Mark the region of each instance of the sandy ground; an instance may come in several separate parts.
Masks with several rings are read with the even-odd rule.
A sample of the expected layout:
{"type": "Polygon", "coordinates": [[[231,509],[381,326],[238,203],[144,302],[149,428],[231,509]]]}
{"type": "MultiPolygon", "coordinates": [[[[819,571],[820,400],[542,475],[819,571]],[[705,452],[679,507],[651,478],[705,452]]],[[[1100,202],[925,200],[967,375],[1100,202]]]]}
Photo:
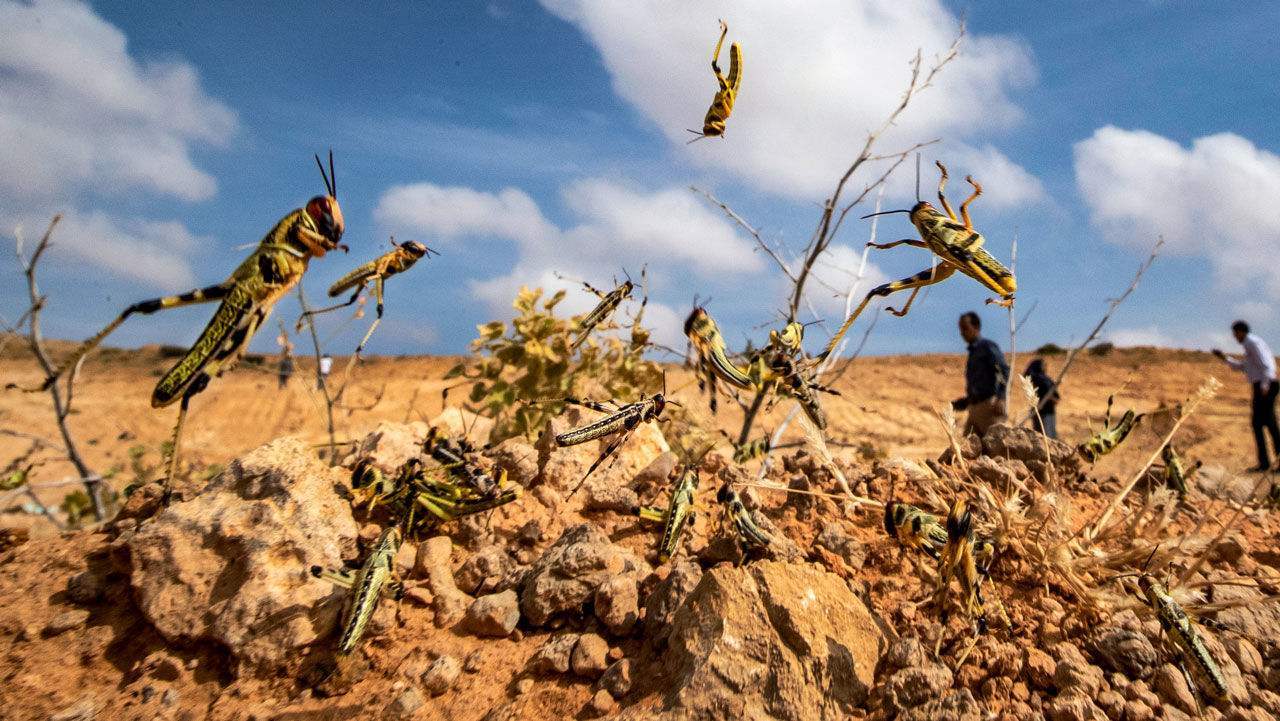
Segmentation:
{"type": "MultiPolygon", "coordinates": [[[[1116,393],[1117,414],[1130,406],[1141,412],[1176,403],[1192,394],[1212,375],[1225,382],[1223,389],[1188,422],[1178,449],[1187,456],[1238,471],[1255,463],[1245,379],[1205,352],[1138,348],[1118,350],[1104,358],[1081,354],[1068,374],[1058,414],[1060,438],[1076,444],[1101,422],[1108,394],[1116,393]]],[[[963,355],[938,355],[859,357],[834,384],[841,394],[823,401],[831,420],[828,435],[836,443],[873,447],[881,453],[916,458],[935,457],[947,441],[938,412],[963,391],[963,355]]],[[[313,360],[303,357],[288,387],[280,390],[272,370],[246,364],[213,383],[193,401],[183,445],[183,458],[198,467],[218,465],[278,436],[293,435],[320,444],[327,438],[324,399],[315,386],[313,360]]],[[[144,463],[159,464],[159,446],[169,438],[177,408],[152,409],[148,403],[153,384],[173,362],[156,347],[134,351],[103,350],[88,359],[77,384],[71,427],[89,464],[100,473],[115,472],[121,486],[129,481],[129,448],[145,447],[144,463]]],[[[334,412],[337,440],[360,438],[383,420],[429,420],[443,408],[441,390],[457,381],[443,381],[443,374],[459,360],[451,357],[387,357],[367,359],[357,367],[342,406],[334,412]]],[[[32,441],[9,432],[57,440],[47,395],[11,391],[0,392],[0,460],[7,461],[25,451],[32,441]]],[[[671,396],[689,405],[707,427],[718,426],[736,435],[742,412],[723,400],[719,414],[712,418],[688,371],[672,365],[668,379],[671,396]]],[[[1097,464],[1099,476],[1141,464],[1151,452],[1156,424],[1147,423],[1137,434],[1149,442],[1129,443],[1097,464]]],[[[15,341],[0,358],[0,383],[33,384],[41,378],[37,369],[15,341]]],[[[69,463],[49,462],[32,472],[37,484],[66,479],[73,473],[69,463]]],[[[753,436],[774,428],[791,408],[783,399],[764,417],[753,436]]],[[[1026,413],[1026,402],[1015,392],[1012,404],[1016,418],[1026,413]]],[[[1049,372],[1056,373],[1064,356],[1048,357],[1049,372]]],[[[41,493],[55,503],[61,488],[41,493]]],[[[1029,356],[1019,355],[1015,368],[1023,369],[1029,356]]],[[[458,389],[449,400],[462,400],[467,389],[458,389]]],[[[337,358],[334,372],[339,375],[346,361],[337,358]]]]}

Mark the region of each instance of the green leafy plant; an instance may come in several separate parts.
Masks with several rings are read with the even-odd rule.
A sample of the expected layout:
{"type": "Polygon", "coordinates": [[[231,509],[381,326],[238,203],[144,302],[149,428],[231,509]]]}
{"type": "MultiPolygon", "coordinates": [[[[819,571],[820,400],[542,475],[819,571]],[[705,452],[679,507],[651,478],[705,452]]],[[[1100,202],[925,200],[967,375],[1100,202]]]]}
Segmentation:
{"type": "Polygon", "coordinates": [[[651,394],[662,389],[663,375],[658,364],[643,358],[651,333],[642,326],[639,314],[629,325],[629,337],[597,332],[620,328],[617,324],[603,325],[575,351],[570,350],[577,327],[576,320],[557,316],[553,311],[566,295],[562,290],[543,300],[543,289],[522,287],[512,305],[518,313],[509,325],[499,320],[477,326],[478,336],[470,345],[477,358],[458,364],[446,374],[445,379],[463,378],[472,383],[467,399],[468,409],[494,419],[492,443],[518,435],[533,439],[549,419],[561,412],[562,404],[528,402],[543,399],[561,399],[567,396],[608,397],[625,403],[637,400],[641,393],[651,394]]]}

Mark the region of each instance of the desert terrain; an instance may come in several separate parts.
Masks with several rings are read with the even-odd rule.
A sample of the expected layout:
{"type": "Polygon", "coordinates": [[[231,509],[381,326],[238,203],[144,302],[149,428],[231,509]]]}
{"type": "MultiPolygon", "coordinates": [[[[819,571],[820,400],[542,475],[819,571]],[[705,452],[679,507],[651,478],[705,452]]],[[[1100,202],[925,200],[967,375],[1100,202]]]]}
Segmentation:
{"type": "MultiPolygon", "coordinates": [[[[1253,461],[1245,383],[1207,353],[1140,348],[1079,356],[1063,388],[1058,425],[1064,441],[1082,441],[1114,392],[1117,408],[1149,412],[1190,397],[1210,375],[1226,383],[1184,423],[1176,439],[1183,456],[1206,465],[1184,506],[1140,486],[1120,508],[1121,527],[1093,541],[1062,542],[1062,557],[1036,555],[1036,525],[1077,533],[1155,452],[1167,422],[1153,416],[1116,451],[1089,468],[1067,447],[1012,430],[966,441],[961,462],[935,463],[950,444],[939,409],[962,391],[963,355],[858,357],[835,384],[841,395],[825,400],[834,462],[861,501],[849,502],[813,449],[785,449],[765,481],[800,493],[741,487],[774,541],[762,558],[738,559],[714,500],[720,481],[750,481],[728,458],[727,443],[703,460],[697,514],[684,549],[666,564],[654,556],[659,529],[636,521],[633,505],[665,497],[677,462],[658,426],[643,425],[618,459],[576,495],[570,492],[599,449],[593,444],[558,450],[512,438],[484,455],[525,489],[517,502],[407,541],[395,561],[407,589],[399,602],[383,601],[358,651],[332,672],[332,651],[343,595],[307,574],[307,566],[361,558],[377,534],[376,516],[349,508],[349,470],[318,462],[326,437],[323,405],[306,358],[282,391],[271,368],[241,366],[194,400],[183,448],[192,468],[180,501],[160,511],[153,495],[134,493],[119,519],[62,534],[41,518],[18,511],[25,498],[10,490],[0,557],[0,592],[9,600],[0,631],[3,717],[19,719],[306,719],[395,718],[473,720],[586,718],[979,719],[1265,719],[1280,709],[1280,615],[1261,602],[1231,602],[1241,578],[1260,599],[1280,591],[1271,510],[1254,501],[1226,536],[1218,533],[1259,478],[1240,474],[1253,461]],[[879,503],[893,495],[945,514],[949,496],[978,484],[1019,497],[1002,511],[985,506],[984,530],[1006,521],[1004,557],[985,593],[1002,600],[1009,617],[976,637],[964,618],[938,616],[929,559],[886,538],[879,503]],[[1164,546],[1160,563],[1185,568],[1206,548],[1197,600],[1221,603],[1209,644],[1229,678],[1230,698],[1211,702],[1192,693],[1153,616],[1108,577],[1140,569],[1147,550],[1164,546]],[[1045,568],[1080,568],[1086,589],[1045,568]]],[[[360,365],[335,420],[347,463],[363,457],[390,471],[419,450],[429,424],[483,434],[486,425],[452,409],[464,392],[442,399],[443,376],[457,358],[371,358],[360,365]]],[[[176,410],[149,408],[150,386],[172,361],[158,348],[99,351],[82,368],[70,421],[88,462],[120,489],[132,479],[130,447],[143,447],[143,464],[157,464],[176,410]]],[[[33,440],[57,438],[44,394],[0,394],[0,460],[24,454],[33,440]]],[[[671,365],[667,385],[701,425],[735,431],[741,411],[726,401],[712,419],[689,371],[671,365]]],[[[53,460],[32,470],[40,500],[56,508],[70,467],[53,460]]],[[[0,359],[0,379],[26,386],[39,377],[15,341],[0,359]]],[[[572,410],[554,422],[557,433],[593,415],[572,410]]],[[[771,430],[790,405],[783,399],[759,426],[771,430]]],[[[1027,406],[1015,393],[1015,417],[1027,406]]],[[[1047,358],[1051,374],[1064,357],[1047,358]]]]}

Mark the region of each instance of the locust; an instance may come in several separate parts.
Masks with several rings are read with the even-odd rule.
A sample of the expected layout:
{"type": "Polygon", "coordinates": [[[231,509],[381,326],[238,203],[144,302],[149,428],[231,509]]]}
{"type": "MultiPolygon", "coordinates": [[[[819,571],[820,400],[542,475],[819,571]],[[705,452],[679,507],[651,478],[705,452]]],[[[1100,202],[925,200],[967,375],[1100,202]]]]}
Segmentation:
{"type": "Polygon", "coordinates": [[[505,483],[505,473],[490,487],[486,481],[479,481],[487,490],[479,491],[474,473],[480,473],[476,468],[464,473],[451,466],[427,467],[415,456],[400,467],[394,477],[388,478],[370,461],[362,461],[353,469],[352,487],[366,495],[369,509],[379,506],[386,507],[390,515],[409,533],[415,536],[433,529],[441,523],[493,509],[517,500],[522,495],[519,485],[505,483]]]}
{"type": "MultiPolygon", "coordinates": [[[[977,537],[973,528],[973,515],[964,499],[959,499],[953,505],[946,520],[947,540],[939,555],[940,578],[937,594],[944,624],[947,616],[946,607],[942,600],[948,590],[952,576],[957,579],[964,595],[961,606],[966,615],[973,620],[977,633],[985,633],[987,628],[985,602],[982,593],[982,584],[989,579],[990,569],[995,557],[995,545],[991,540],[977,537]]],[[[999,611],[1004,616],[1002,604],[999,611]]]]}
{"type": "Polygon", "coordinates": [[[748,367],[748,374],[757,390],[762,393],[774,391],[794,398],[817,428],[824,431],[827,426],[827,418],[818,400],[817,391],[840,396],[838,391],[815,383],[802,372],[796,361],[803,339],[803,325],[792,320],[782,331],[771,330],[769,344],[753,355],[748,367]]]}
{"type": "MultiPolygon", "coordinates": [[[[585,282],[581,282],[584,287],[599,298],[597,305],[578,322],[578,334],[570,346],[571,353],[584,343],[594,329],[609,319],[625,299],[629,298],[635,287],[633,282],[628,277],[624,282],[607,293],[602,292],[585,282]]],[[[645,272],[642,268],[641,276],[644,277],[645,272]]],[[[647,304],[647,298],[643,301],[647,304]]]]}
{"type": "Polygon", "coordinates": [[[885,504],[884,517],[884,527],[888,535],[904,546],[923,551],[935,560],[940,559],[940,552],[946,546],[948,539],[947,530],[937,516],[928,513],[912,505],[895,501],[891,501],[885,504]]]}
{"type": "Polygon", "coordinates": [[[280,220],[262,239],[255,250],[224,282],[181,294],[145,300],[129,306],[101,331],[86,341],[43,382],[46,390],[133,314],[151,314],[161,310],[195,304],[217,301],[221,304],[197,340],[155,386],[151,399],[153,409],[180,402],[178,418],[174,428],[168,471],[164,484],[167,503],[178,466],[182,431],[191,398],[204,390],[212,379],[235,367],[256,331],[264,324],[276,302],[299,282],[308,267],[309,261],[337,248],[347,249],[340,242],[345,226],[337,198],[332,151],[327,175],[319,157],[315,158],[325,184],[326,194],[311,198],[304,208],[296,209],[280,220]]]}
{"type": "Polygon", "coordinates": [[[772,543],[772,537],[759,526],[752,514],[730,483],[726,481],[720,488],[717,494],[717,500],[720,504],[724,520],[736,530],[735,537],[744,558],[753,550],[767,549],[772,543]]]}
{"type": "Polygon", "coordinates": [[[948,174],[944,164],[936,162],[941,174],[937,195],[945,214],[937,210],[927,201],[919,200],[912,208],[874,213],[863,218],[895,213],[907,213],[920,236],[882,244],[869,242],[868,246],[885,250],[903,244],[928,250],[938,258],[939,264],[908,277],[881,285],[871,290],[842,325],[816,360],[820,362],[831,353],[857,318],[873,298],[887,296],[899,291],[910,289],[911,293],[901,311],[890,307],[886,310],[899,317],[906,315],[921,288],[944,281],[957,271],[972,278],[996,294],[999,298],[987,300],[1006,308],[1012,305],[1017,286],[1013,273],[981,246],[986,240],[973,226],[967,207],[982,194],[982,186],[967,175],[966,180],[973,188],[973,192],[960,206],[961,217],[957,218],[943,193],[948,174]]]}
{"type": "Polygon", "coordinates": [[[747,371],[734,365],[727,356],[725,350],[725,342],[717,325],[705,308],[700,306],[695,306],[685,321],[684,331],[696,355],[696,370],[700,391],[709,391],[709,405],[713,415],[718,409],[716,382],[718,378],[732,386],[742,389],[750,389],[753,385],[753,380],[747,371]]]}
{"type": "Polygon", "coordinates": [[[1147,569],[1160,547],[1156,546],[1138,572],[1115,577],[1137,576],[1137,588],[1139,596],[1155,615],[1165,636],[1169,641],[1178,658],[1178,663],[1193,690],[1202,693],[1215,700],[1224,700],[1230,696],[1226,679],[1217,661],[1207,647],[1195,624],[1184,609],[1173,597],[1166,586],[1158,581],[1147,569]]]}
{"type": "Polygon", "coordinates": [[[1141,421],[1144,414],[1137,414],[1131,409],[1126,411],[1117,423],[1112,427],[1111,420],[1111,412],[1115,395],[1111,395],[1108,399],[1103,428],[1077,447],[1078,453],[1090,463],[1096,462],[1100,457],[1111,452],[1121,444],[1141,421]]]}
{"type": "Polygon", "coordinates": [[[410,269],[418,260],[438,252],[417,241],[409,241],[397,244],[393,236],[390,241],[394,249],[360,266],[340,278],[328,290],[329,297],[335,298],[350,290],[355,289],[348,301],[323,308],[304,312],[295,325],[295,331],[300,330],[310,316],[321,314],[347,307],[355,303],[372,281],[376,307],[376,317],[349,360],[343,378],[348,377],[353,366],[357,362],[364,347],[381,322],[384,311],[384,285],[387,279],[410,269]]]}
{"type": "Polygon", "coordinates": [[[688,130],[696,135],[689,143],[708,137],[723,137],[726,127],[726,121],[732,112],[740,86],[742,73],[742,59],[741,46],[736,42],[730,44],[730,66],[728,76],[724,75],[718,63],[718,58],[728,31],[727,23],[720,21],[721,34],[716,45],[711,63],[711,67],[716,77],[719,87],[706,114],[702,131],[688,130]]]}
{"type": "Polygon", "coordinates": [[[356,648],[382,596],[389,592],[398,596],[401,588],[395,577],[394,560],[402,542],[402,535],[398,527],[392,526],[383,530],[371,549],[367,558],[355,573],[323,570],[320,566],[311,566],[311,575],[352,591],[351,600],[344,614],[338,648],[339,657],[349,656],[356,648]]]}
{"type": "Polygon", "coordinates": [[[501,472],[497,479],[470,460],[468,456],[475,452],[475,448],[465,439],[451,439],[443,435],[436,427],[432,427],[423,445],[423,451],[443,467],[448,470],[451,476],[467,484],[480,495],[486,497],[494,497],[506,483],[506,471],[501,472]]]}
{"type": "Polygon", "coordinates": [[[1167,487],[1177,492],[1180,497],[1185,497],[1188,491],[1188,481],[1199,469],[1202,465],[1203,461],[1198,461],[1190,467],[1186,467],[1170,441],[1162,450],[1161,454],[1164,465],[1163,475],[1167,487]]]}
{"type": "Polygon", "coordinates": [[[570,498],[579,490],[584,482],[601,464],[618,450],[641,423],[659,420],[667,404],[681,405],[666,398],[663,393],[657,393],[650,397],[643,396],[636,402],[620,405],[615,401],[600,402],[570,397],[536,401],[534,402],[556,402],[579,406],[607,414],[603,417],[587,425],[556,435],[555,440],[558,446],[566,447],[610,436],[614,436],[571,493],[570,498]]]}
{"type": "Polygon", "coordinates": [[[699,473],[696,465],[690,464],[681,474],[677,482],[673,487],[668,506],[664,508],[649,506],[643,506],[636,511],[641,519],[664,523],[663,530],[657,553],[659,563],[666,563],[675,554],[685,529],[694,519],[695,494],[699,483],[699,473]]]}

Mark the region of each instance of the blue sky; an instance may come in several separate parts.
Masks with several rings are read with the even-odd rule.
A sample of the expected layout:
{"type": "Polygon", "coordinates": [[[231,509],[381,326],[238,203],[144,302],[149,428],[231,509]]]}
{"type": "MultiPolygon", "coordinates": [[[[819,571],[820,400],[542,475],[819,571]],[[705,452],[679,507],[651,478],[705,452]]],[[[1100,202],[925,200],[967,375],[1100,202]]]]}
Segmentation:
{"type": "MultiPolygon", "coordinates": [[[[773,3],[578,2],[403,3],[374,12],[352,3],[281,4],[252,17],[218,5],[0,1],[0,227],[34,238],[54,210],[69,214],[43,272],[47,334],[75,338],[90,335],[130,301],[220,281],[273,223],[322,188],[310,154],[333,146],[351,253],[316,260],[305,281],[312,299],[348,268],[385,250],[387,235],[423,241],[443,252],[388,284],[387,319],[369,347],[376,353],[461,353],[480,322],[504,316],[518,284],[553,284],[555,270],[602,285],[649,262],[652,323],[672,343],[694,293],[714,298],[710,307],[733,346],[762,335],[786,302],[784,281],[741,231],[687,188],[690,184],[715,192],[790,254],[799,252],[837,175],[905,86],[908,60],[918,46],[929,57],[946,47],[962,12],[969,28],[962,52],[883,140],[881,152],[935,137],[944,141],[925,152],[924,187],[937,183],[929,161],[941,157],[958,180],[971,171],[988,189],[972,212],[994,255],[1007,260],[1017,233],[1020,313],[1037,304],[1018,341],[1021,347],[1082,339],[1161,233],[1167,250],[1109,329],[1114,341],[1200,347],[1227,343],[1226,325],[1240,315],[1278,343],[1280,216],[1269,209],[1280,194],[1280,90],[1272,79],[1280,51],[1276,6],[1130,2],[1068,3],[812,2],[785,9],[773,3]],[[726,138],[684,145],[715,90],[708,63],[721,15],[744,46],[744,85],[726,138]]],[[[984,314],[994,338],[1007,343],[1004,314],[982,304],[988,292],[957,276],[923,295],[909,316],[880,318],[867,353],[957,351],[954,317],[972,307],[984,314]]],[[[111,340],[118,345],[190,342],[213,310],[196,307],[129,321],[111,340]]],[[[820,274],[827,287],[847,288],[871,224],[848,222],[820,274]]],[[[929,265],[923,251],[903,247],[872,254],[862,293],[878,278],[906,276],[929,265]]],[[[7,251],[0,262],[0,316],[11,322],[25,306],[17,266],[7,251]]],[[[335,316],[323,322],[333,352],[350,352],[364,325],[335,316]]],[[[816,284],[810,300],[834,328],[844,302],[816,284]]],[[[888,190],[886,208],[911,202],[913,171],[905,168],[888,190]]],[[[912,234],[904,216],[887,216],[877,228],[882,241],[912,234]]],[[[275,333],[262,333],[253,347],[271,351],[275,333]]],[[[290,322],[298,312],[291,299],[276,310],[290,322]]],[[[812,346],[826,340],[819,326],[809,331],[812,346]]]]}

